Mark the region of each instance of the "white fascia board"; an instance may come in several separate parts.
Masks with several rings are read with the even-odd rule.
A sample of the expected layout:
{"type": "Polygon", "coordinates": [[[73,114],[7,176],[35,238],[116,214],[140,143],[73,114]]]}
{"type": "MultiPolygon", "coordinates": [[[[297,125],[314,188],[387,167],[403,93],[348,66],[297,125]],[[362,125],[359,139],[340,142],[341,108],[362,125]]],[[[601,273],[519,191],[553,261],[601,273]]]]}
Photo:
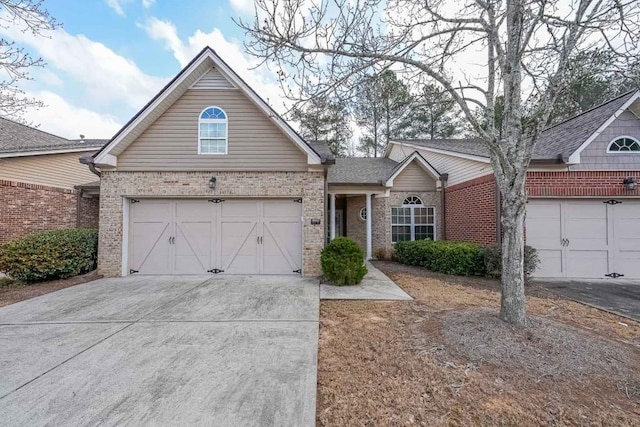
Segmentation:
{"type": "Polygon", "coordinates": [[[390,144],[395,144],[399,145],[413,148],[417,150],[422,150],[435,153],[447,155],[454,157],[462,158],[488,164],[490,163],[490,159],[486,157],[479,156],[468,154],[460,153],[453,151],[442,149],[438,149],[430,147],[402,142],[398,142],[390,141],[389,145],[390,144]]]}
{"type": "Polygon", "coordinates": [[[418,160],[420,166],[429,173],[438,183],[440,175],[419,153],[414,151],[384,184],[387,187],[393,187],[393,182],[394,178],[398,176],[407,166],[415,160],[418,160]]]}
{"type": "Polygon", "coordinates": [[[113,168],[117,167],[117,157],[111,154],[105,154],[104,156],[100,156],[102,161],[98,161],[97,158],[94,160],[94,164],[99,167],[102,167],[113,168]]]}
{"type": "Polygon", "coordinates": [[[570,155],[566,163],[573,164],[579,164],[581,161],[580,155],[583,150],[592,142],[624,112],[628,109],[630,105],[637,100],[640,96],[640,91],[638,91],[633,95],[601,126],[570,155]]]}
{"type": "Polygon", "coordinates": [[[61,154],[79,152],[93,152],[100,149],[100,146],[96,147],[85,147],[70,149],[60,149],[44,150],[32,151],[18,152],[4,153],[0,153],[0,158],[24,157],[31,156],[45,155],[56,154],[61,154]]]}

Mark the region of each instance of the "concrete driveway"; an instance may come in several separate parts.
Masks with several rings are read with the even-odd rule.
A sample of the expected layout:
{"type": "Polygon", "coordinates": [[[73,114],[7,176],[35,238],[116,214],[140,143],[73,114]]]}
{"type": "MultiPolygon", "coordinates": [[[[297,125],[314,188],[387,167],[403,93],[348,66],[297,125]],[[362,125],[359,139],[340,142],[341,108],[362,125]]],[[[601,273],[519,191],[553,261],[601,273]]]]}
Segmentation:
{"type": "Polygon", "coordinates": [[[319,295],[317,282],[297,277],[132,277],[104,279],[0,308],[0,419],[3,425],[122,425],[311,426],[315,424],[315,413],[319,295]]]}
{"type": "Polygon", "coordinates": [[[588,304],[629,317],[640,322],[640,280],[588,279],[579,280],[575,279],[540,279],[535,282],[553,292],[570,299],[588,304]]]}

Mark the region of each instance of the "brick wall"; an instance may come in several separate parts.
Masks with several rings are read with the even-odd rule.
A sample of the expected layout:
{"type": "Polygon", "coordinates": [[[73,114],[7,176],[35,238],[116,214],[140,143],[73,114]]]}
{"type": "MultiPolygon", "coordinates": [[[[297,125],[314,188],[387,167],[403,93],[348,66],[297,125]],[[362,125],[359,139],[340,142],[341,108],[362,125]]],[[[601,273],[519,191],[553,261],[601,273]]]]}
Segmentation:
{"type": "Polygon", "coordinates": [[[640,195],[640,190],[629,191],[621,184],[626,177],[635,177],[640,183],[640,171],[580,171],[558,172],[542,172],[530,171],[527,175],[527,181],[526,186],[529,197],[601,197],[634,196],[640,195]]]}
{"type": "Polygon", "coordinates": [[[446,240],[465,241],[488,245],[496,243],[496,183],[493,175],[488,175],[448,187],[445,193],[446,201],[445,214],[446,240]]]}
{"type": "MultiPolygon", "coordinates": [[[[78,218],[77,213],[77,191],[13,181],[0,180],[0,244],[27,234],[54,229],[73,227],[77,225],[78,218]]],[[[97,226],[98,212],[98,199],[82,199],[81,204],[80,224],[84,226],[97,226]]]]}
{"type": "Polygon", "coordinates": [[[106,276],[120,276],[122,269],[123,215],[123,197],[157,197],[161,198],[226,196],[231,197],[303,197],[303,274],[307,276],[320,275],[320,253],[324,245],[324,177],[322,172],[128,172],[105,171],[102,175],[101,181],[98,271],[106,276]],[[208,188],[208,182],[213,173],[217,178],[216,190],[208,188]],[[311,218],[320,218],[320,224],[312,225],[311,218]]]}

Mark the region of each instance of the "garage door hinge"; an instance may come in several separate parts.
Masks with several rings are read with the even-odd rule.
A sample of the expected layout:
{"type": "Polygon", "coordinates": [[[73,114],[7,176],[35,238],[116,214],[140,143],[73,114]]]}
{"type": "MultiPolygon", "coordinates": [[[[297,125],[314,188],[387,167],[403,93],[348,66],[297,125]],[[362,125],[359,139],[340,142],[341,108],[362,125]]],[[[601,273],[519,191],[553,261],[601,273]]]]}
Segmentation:
{"type": "Polygon", "coordinates": [[[606,277],[610,277],[615,279],[616,278],[623,277],[624,275],[625,274],[621,274],[614,272],[613,273],[607,274],[605,274],[606,277]]]}
{"type": "Polygon", "coordinates": [[[224,272],[224,270],[219,269],[215,268],[214,269],[208,270],[206,271],[214,274],[218,274],[224,272]]]}
{"type": "Polygon", "coordinates": [[[296,198],[298,199],[293,199],[293,202],[300,203],[302,203],[302,198],[296,198]]]}
{"type": "Polygon", "coordinates": [[[213,198],[215,199],[210,199],[207,201],[214,203],[221,203],[225,201],[224,199],[218,198],[213,198]]]}
{"type": "Polygon", "coordinates": [[[621,201],[612,199],[610,200],[605,201],[602,203],[613,205],[620,204],[623,202],[621,201]]]}
{"type": "Polygon", "coordinates": [[[301,269],[296,269],[298,270],[293,270],[293,273],[296,273],[301,274],[301,269]]]}
{"type": "Polygon", "coordinates": [[[141,201],[136,199],[131,199],[130,202],[131,204],[138,203],[141,201]]]}
{"type": "Polygon", "coordinates": [[[138,270],[130,269],[129,272],[129,274],[132,274],[140,272],[138,270]]]}

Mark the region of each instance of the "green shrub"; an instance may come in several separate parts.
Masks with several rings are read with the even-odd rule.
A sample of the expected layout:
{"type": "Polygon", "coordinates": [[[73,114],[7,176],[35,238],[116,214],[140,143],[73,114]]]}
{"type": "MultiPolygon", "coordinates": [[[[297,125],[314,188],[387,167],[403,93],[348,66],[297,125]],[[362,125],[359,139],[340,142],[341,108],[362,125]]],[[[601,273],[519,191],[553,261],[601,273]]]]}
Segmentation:
{"type": "Polygon", "coordinates": [[[322,251],[321,260],[322,271],[327,281],[338,286],[355,285],[361,282],[368,269],[364,266],[365,254],[356,242],[345,237],[338,237],[330,242],[322,251]]]}
{"type": "Polygon", "coordinates": [[[432,271],[455,275],[474,276],[481,276],[485,274],[485,267],[482,246],[471,243],[447,241],[417,240],[419,241],[407,241],[395,243],[395,257],[401,263],[409,265],[420,266],[432,271]]]}
{"type": "Polygon", "coordinates": [[[98,234],[96,229],[72,228],[68,229],[48,231],[30,235],[9,242],[0,247],[0,271],[4,273],[11,278],[28,282],[35,282],[69,277],[88,272],[96,268],[98,234]]]}
{"type": "MultiPolygon", "coordinates": [[[[499,244],[484,248],[483,252],[487,276],[497,278],[501,278],[502,268],[502,246],[499,244]]],[[[524,269],[525,277],[528,278],[536,269],[539,263],[539,258],[536,250],[530,246],[525,246],[524,255],[524,269]]]]}

